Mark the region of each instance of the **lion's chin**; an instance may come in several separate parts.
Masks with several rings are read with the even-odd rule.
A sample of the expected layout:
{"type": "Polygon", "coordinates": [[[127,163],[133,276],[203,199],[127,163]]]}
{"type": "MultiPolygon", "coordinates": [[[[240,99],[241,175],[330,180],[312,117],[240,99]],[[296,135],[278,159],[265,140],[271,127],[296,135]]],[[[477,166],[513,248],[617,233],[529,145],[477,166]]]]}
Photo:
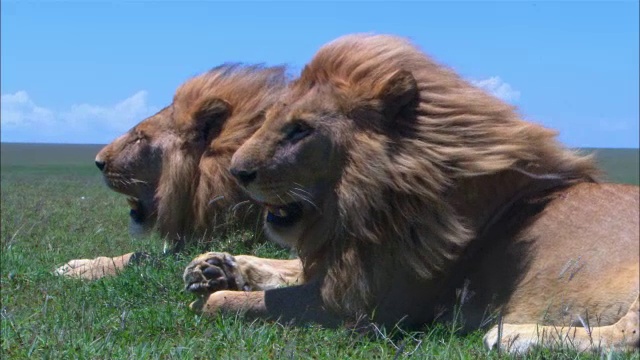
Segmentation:
{"type": "Polygon", "coordinates": [[[144,220],[144,207],[141,201],[134,197],[128,197],[127,202],[130,208],[129,214],[130,218],[133,223],[142,224],[144,220]]]}
{"type": "Polygon", "coordinates": [[[297,223],[302,219],[303,215],[303,206],[298,202],[282,205],[264,205],[267,211],[266,218],[267,223],[273,226],[286,227],[290,227],[297,223]]]}
{"type": "Polygon", "coordinates": [[[150,210],[144,204],[140,199],[133,197],[128,197],[127,201],[130,208],[129,213],[130,222],[129,223],[129,234],[135,237],[149,235],[151,227],[149,223],[147,214],[150,210]]]}

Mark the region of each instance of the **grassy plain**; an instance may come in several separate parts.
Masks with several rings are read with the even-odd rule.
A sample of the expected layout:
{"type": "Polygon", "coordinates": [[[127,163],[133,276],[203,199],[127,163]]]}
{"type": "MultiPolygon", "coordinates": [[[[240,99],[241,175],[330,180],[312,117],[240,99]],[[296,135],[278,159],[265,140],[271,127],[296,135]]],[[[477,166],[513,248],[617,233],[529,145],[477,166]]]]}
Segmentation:
{"type": "MultiPolygon", "coordinates": [[[[496,352],[488,353],[482,347],[481,333],[464,336],[455,335],[455,326],[438,325],[425,328],[423,332],[403,333],[397,330],[375,336],[363,336],[344,330],[328,330],[313,326],[301,328],[285,327],[263,322],[248,322],[229,315],[209,320],[195,315],[186,308],[192,297],[182,291],[181,273],[188,260],[203,250],[225,251],[283,258],[288,257],[288,251],[271,244],[253,246],[230,238],[212,246],[193,249],[180,257],[159,259],[154,265],[143,264],[129,268],[119,276],[91,282],[65,279],[51,275],[52,269],[70,259],[92,257],[97,255],[114,256],[137,250],[161,252],[162,240],[155,238],[136,240],[127,235],[128,209],[124,197],[106,189],[92,161],[100,145],[45,145],[1,144],[1,269],[0,278],[1,300],[1,357],[5,359],[40,358],[145,359],[149,358],[264,359],[293,358],[297,359],[444,358],[464,359],[501,358],[496,352]]],[[[598,157],[612,180],[638,184],[638,149],[598,149],[598,157]]],[[[597,355],[581,355],[569,350],[557,352],[538,351],[527,357],[533,359],[550,359],[601,358],[597,355]]],[[[615,358],[639,358],[637,354],[608,354],[615,358]]]]}

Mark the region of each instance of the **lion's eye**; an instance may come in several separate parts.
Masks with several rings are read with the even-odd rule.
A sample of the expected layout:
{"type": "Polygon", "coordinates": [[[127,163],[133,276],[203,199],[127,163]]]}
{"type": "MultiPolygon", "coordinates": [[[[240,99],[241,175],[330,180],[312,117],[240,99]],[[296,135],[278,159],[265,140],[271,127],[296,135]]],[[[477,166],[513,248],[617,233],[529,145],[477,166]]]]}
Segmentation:
{"type": "Polygon", "coordinates": [[[295,143],[308,136],[313,132],[312,128],[306,124],[300,121],[296,121],[290,125],[286,131],[285,140],[295,143]]]}
{"type": "Polygon", "coordinates": [[[145,137],[144,136],[142,133],[137,133],[135,138],[133,142],[136,144],[138,144],[142,142],[142,139],[143,141],[145,137]]]}

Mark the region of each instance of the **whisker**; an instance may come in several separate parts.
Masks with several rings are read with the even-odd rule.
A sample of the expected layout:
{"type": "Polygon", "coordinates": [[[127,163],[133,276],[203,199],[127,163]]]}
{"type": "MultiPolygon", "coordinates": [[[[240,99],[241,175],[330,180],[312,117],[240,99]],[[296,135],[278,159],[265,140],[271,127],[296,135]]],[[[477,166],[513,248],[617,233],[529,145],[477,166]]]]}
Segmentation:
{"type": "Polygon", "coordinates": [[[298,200],[295,195],[291,190],[288,190],[286,193],[286,195],[294,201],[294,202],[298,200]]]}
{"type": "Polygon", "coordinates": [[[245,200],[240,202],[239,202],[232,207],[231,210],[233,212],[234,212],[238,209],[237,208],[243,205],[252,202],[249,200],[245,200]]]}
{"type": "Polygon", "coordinates": [[[305,197],[312,198],[313,196],[313,194],[311,192],[304,189],[300,187],[294,187],[292,190],[296,191],[294,192],[301,194],[299,195],[304,195],[305,197]]]}
{"type": "Polygon", "coordinates": [[[317,210],[321,212],[320,208],[311,200],[313,195],[312,194],[312,193],[304,189],[304,188],[300,183],[294,182],[295,186],[297,187],[293,187],[290,191],[296,196],[310,204],[317,210]]]}
{"type": "Polygon", "coordinates": [[[213,203],[218,201],[224,199],[224,196],[222,195],[220,195],[213,198],[213,199],[208,202],[208,205],[214,204],[213,203]]]}
{"type": "Polygon", "coordinates": [[[287,193],[294,197],[296,197],[301,200],[308,203],[309,204],[317,210],[317,211],[322,212],[322,210],[308,197],[301,194],[295,192],[293,188],[291,191],[290,189],[287,193]]]}
{"type": "Polygon", "coordinates": [[[309,192],[310,191],[305,190],[302,186],[296,183],[293,183],[298,186],[293,188],[293,189],[297,190],[309,196],[313,195],[309,192]]]}

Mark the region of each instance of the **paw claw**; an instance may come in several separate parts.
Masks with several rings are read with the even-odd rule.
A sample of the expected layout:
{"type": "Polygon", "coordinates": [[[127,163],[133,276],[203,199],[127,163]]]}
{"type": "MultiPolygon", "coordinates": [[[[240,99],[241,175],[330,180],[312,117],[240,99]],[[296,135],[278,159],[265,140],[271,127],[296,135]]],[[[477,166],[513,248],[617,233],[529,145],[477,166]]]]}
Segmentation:
{"type": "Polygon", "coordinates": [[[189,308],[193,311],[197,313],[201,313],[205,302],[203,298],[199,298],[199,299],[193,302],[189,305],[189,308]]]}
{"type": "Polygon", "coordinates": [[[188,265],[183,276],[187,291],[201,295],[222,290],[244,290],[246,286],[238,268],[234,258],[230,255],[225,253],[207,253],[197,257],[188,265]]]}
{"type": "Polygon", "coordinates": [[[222,266],[222,261],[217,257],[212,257],[214,258],[206,259],[208,260],[204,261],[210,265],[219,267],[222,266]]]}
{"type": "Polygon", "coordinates": [[[220,268],[218,267],[208,267],[202,271],[203,275],[207,278],[213,279],[224,276],[224,274],[220,268]]]}

